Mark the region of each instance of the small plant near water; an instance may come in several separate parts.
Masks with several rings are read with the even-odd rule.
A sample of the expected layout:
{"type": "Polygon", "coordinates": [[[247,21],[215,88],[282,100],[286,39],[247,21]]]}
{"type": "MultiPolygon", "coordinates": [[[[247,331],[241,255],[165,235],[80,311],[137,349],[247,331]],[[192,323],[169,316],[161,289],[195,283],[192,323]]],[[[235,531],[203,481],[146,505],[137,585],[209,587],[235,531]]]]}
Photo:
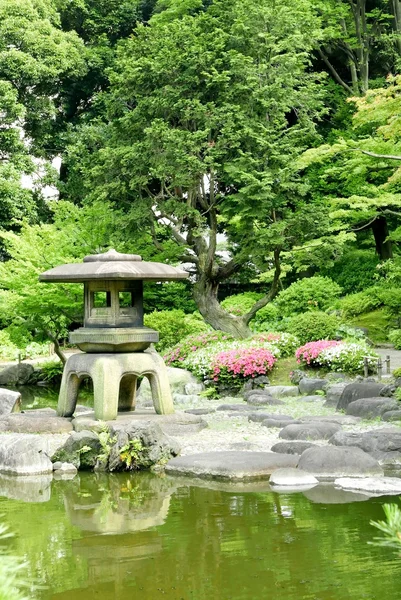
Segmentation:
{"type": "Polygon", "coordinates": [[[141,441],[137,439],[131,440],[125,445],[120,449],[120,458],[125,464],[128,470],[132,470],[139,469],[142,465],[141,466],[142,459],[141,454],[145,450],[141,441]]]}
{"type": "Polygon", "coordinates": [[[26,575],[27,565],[23,560],[8,553],[7,548],[1,545],[6,539],[12,537],[12,535],[4,524],[0,524],[0,600],[34,600],[31,591],[32,587],[32,583],[26,580],[26,575]]]}
{"type": "Polygon", "coordinates": [[[113,444],[116,442],[116,437],[111,437],[110,433],[106,426],[98,435],[101,446],[101,451],[98,456],[98,459],[101,463],[106,464],[109,458],[113,444]]]}
{"type": "Polygon", "coordinates": [[[384,547],[390,547],[396,549],[399,555],[401,555],[401,509],[395,504],[385,504],[383,507],[386,519],[385,521],[370,521],[370,524],[376,528],[384,534],[382,537],[375,537],[371,543],[372,545],[384,547]]]}

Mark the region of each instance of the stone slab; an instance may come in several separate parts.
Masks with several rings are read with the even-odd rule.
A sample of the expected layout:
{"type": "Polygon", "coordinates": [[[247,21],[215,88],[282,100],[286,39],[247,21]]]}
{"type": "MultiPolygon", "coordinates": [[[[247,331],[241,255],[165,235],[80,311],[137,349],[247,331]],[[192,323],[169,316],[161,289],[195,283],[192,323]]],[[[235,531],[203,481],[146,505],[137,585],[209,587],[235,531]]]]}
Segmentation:
{"type": "Polygon", "coordinates": [[[284,467],[296,467],[298,460],[298,456],[268,452],[255,452],[223,451],[196,454],[175,458],[168,462],[166,466],[166,473],[173,475],[182,475],[207,479],[218,479],[234,481],[244,481],[268,479],[274,470],[284,467]]]}
{"type": "Polygon", "coordinates": [[[334,484],[342,489],[349,491],[354,491],[377,495],[397,495],[401,494],[401,479],[394,477],[370,477],[366,478],[339,478],[334,481],[334,484]]]}
{"type": "Polygon", "coordinates": [[[67,440],[69,434],[44,435],[27,434],[19,433],[12,433],[0,435],[0,473],[23,475],[39,475],[53,472],[53,466],[50,458],[67,440]]]}
{"type": "Polygon", "coordinates": [[[51,414],[45,414],[44,412],[40,414],[36,414],[33,412],[14,413],[0,418],[0,431],[6,431],[18,433],[47,433],[51,434],[72,432],[73,428],[70,419],[55,416],[51,414]]]}

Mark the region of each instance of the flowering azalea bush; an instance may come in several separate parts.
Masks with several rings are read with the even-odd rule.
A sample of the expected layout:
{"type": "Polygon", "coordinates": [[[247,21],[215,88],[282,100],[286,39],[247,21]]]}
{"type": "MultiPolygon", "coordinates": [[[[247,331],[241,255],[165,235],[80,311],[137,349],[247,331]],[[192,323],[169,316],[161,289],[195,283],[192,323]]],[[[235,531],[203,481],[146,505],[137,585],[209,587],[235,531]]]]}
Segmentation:
{"type": "Polygon", "coordinates": [[[252,341],[256,343],[259,342],[267,342],[272,345],[276,347],[280,352],[280,357],[285,357],[292,356],[299,345],[299,339],[295,335],[285,332],[270,332],[264,333],[257,334],[252,337],[252,341]]]}
{"type": "Polygon", "coordinates": [[[320,341],[309,342],[298,348],[295,353],[296,357],[298,363],[307,366],[322,366],[320,360],[320,356],[323,351],[328,348],[339,345],[340,342],[332,340],[318,340],[320,341]]]}
{"type": "Polygon", "coordinates": [[[163,357],[168,366],[183,367],[182,363],[188,356],[197,351],[217,342],[220,342],[233,340],[233,336],[221,331],[212,331],[199,334],[190,335],[186,337],[179,343],[174,346],[169,350],[166,353],[163,357]]]}
{"type": "Polygon", "coordinates": [[[296,354],[297,362],[306,366],[323,367],[335,372],[359,373],[363,372],[364,364],[364,358],[367,357],[369,370],[374,371],[377,365],[378,355],[363,343],[351,342],[340,342],[332,340],[319,340],[321,341],[311,342],[306,344],[297,349],[296,354]]]}
{"type": "Polygon", "coordinates": [[[212,368],[213,381],[219,384],[228,383],[234,387],[240,387],[247,379],[254,378],[260,375],[265,375],[271,371],[276,361],[276,359],[272,352],[266,348],[260,347],[250,346],[248,347],[242,347],[220,352],[213,358],[211,366],[212,368]]]}

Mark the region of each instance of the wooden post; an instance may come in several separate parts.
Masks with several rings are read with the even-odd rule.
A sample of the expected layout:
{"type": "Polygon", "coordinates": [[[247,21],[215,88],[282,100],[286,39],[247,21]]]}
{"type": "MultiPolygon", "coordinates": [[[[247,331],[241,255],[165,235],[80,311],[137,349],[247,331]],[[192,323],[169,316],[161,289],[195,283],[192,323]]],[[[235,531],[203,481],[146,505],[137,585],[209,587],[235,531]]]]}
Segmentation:
{"type": "Polygon", "coordinates": [[[382,359],[380,358],[378,358],[377,363],[377,369],[378,379],[381,380],[382,376],[382,367],[383,369],[382,359]]]}
{"type": "Polygon", "coordinates": [[[369,368],[368,357],[364,357],[364,377],[367,378],[369,373],[369,368]]]}
{"type": "Polygon", "coordinates": [[[386,355],[386,373],[389,374],[390,374],[391,370],[390,369],[390,355],[386,355]]]}

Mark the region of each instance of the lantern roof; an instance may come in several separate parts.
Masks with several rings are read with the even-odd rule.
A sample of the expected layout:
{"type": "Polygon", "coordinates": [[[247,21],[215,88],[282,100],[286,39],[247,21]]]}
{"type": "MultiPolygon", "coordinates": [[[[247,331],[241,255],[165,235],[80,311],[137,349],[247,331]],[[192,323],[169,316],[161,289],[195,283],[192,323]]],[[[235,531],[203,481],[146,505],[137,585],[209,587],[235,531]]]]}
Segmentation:
{"type": "Polygon", "coordinates": [[[182,280],[188,278],[188,273],[175,267],[161,263],[143,261],[141,256],[133,254],[121,254],[112,249],[107,252],[102,254],[89,255],[84,258],[82,263],[64,264],[51,269],[43,273],[39,276],[39,280],[45,282],[57,282],[62,283],[84,282],[92,280],[130,280],[163,281],[182,280]]]}

